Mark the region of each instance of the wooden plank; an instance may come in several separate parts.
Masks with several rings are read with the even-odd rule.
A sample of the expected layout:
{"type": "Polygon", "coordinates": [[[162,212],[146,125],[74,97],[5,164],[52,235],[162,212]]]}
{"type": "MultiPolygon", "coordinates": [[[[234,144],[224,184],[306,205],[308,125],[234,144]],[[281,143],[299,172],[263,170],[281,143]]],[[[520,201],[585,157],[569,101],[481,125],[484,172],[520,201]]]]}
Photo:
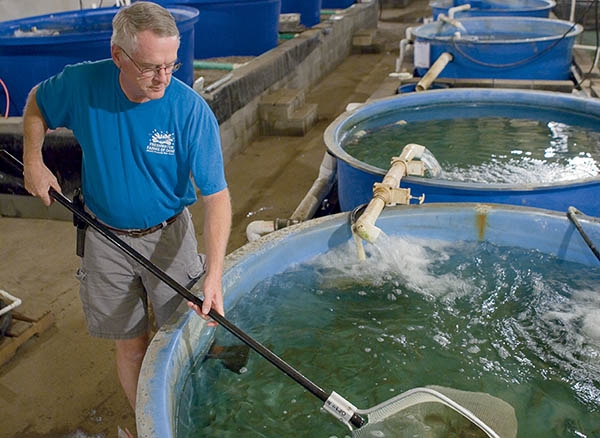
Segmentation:
{"type": "Polygon", "coordinates": [[[9,329],[9,332],[15,337],[6,337],[1,340],[0,345],[0,365],[3,364],[12,358],[16,353],[18,348],[22,345],[29,339],[35,335],[39,335],[50,327],[54,321],[53,314],[49,311],[47,311],[41,318],[34,320],[23,315],[19,314],[9,329]],[[21,318],[32,320],[31,321],[23,321],[21,318]]]}

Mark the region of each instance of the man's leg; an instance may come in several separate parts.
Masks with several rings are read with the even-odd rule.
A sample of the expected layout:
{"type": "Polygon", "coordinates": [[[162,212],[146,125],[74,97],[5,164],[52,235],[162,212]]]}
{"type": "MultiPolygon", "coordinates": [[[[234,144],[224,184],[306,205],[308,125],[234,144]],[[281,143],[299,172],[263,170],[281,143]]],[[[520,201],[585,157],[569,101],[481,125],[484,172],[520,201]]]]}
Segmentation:
{"type": "Polygon", "coordinates": [[[122,386],[127,397],[134,411],[136,404],[136,396],[138,380],[142,363],[148,344],[148,335],[146,334],[132,339],[116,340],[116,358],[118,375],[122,386]]]}

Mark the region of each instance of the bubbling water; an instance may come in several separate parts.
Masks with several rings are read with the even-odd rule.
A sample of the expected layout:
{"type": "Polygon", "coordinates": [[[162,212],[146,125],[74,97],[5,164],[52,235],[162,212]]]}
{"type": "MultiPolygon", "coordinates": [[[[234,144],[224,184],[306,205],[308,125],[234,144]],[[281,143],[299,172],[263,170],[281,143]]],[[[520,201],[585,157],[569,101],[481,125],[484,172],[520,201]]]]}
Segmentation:
{"type": "Polygon", "coordinates": [[[344,138],[343,149],[352,156],[368,164],[387,170],[390,158],[398,153],[407,143],[417,143],[427,147],[441,166],[441,171],[437,171],[435,165],[429,165],[427,176],[446,180],[477,183],[528,184],[552,183],[594,177],[600,174],[600,133],[590,129],[574,126],[563,122],[525,119],[512,119],[504,117],[480,117],[476,119],[466,118],[390,123],[368,129],[362,128],[344,138]]]}
{"type": "MultiPolygon", "coordinates": [[[[592,436],[599,433],[600,379],[600,294],[600,269],[567,262],[532,251],[473,242],[458,243],[382,236],[375,245],[366,245],[367,261],[358,262],[352,241],[267,279],[244,297],[244,304],[230,311],[227,317],[327,391],[334,390],[359,407],[369,408],[411,388],[435,384],[464,390],[486,392],[513,405],[519,422],[519,437],[592,436]]],[[[319,412],[320,402],[262,358],[251,353],[245,374],[234,374],[215,361],[199,360],[187,377],[180,398],[177,420],[178,437],[242,436],[341,437],[349,434],[333,417],[319,412]]],[[[218,328],[215,341],[222,344],[236,343],[232,336],[218,328]]],[[[429,427],[417,419],[412,431],[429,427]]]]}

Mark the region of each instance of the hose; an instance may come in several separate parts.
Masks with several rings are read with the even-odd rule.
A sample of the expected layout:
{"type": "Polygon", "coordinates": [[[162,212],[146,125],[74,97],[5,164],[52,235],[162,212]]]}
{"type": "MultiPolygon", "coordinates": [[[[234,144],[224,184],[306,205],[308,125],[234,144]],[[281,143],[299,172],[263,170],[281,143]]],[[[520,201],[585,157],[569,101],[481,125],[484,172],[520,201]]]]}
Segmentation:
{"type": "Polygon", "coordinates": [[[600,262],[600,253],[596,247],[587,234],[586,234],[578,220],[575,216],[577,214],[583,214],[573,206],[568,208],[567,216],[576,228],[590,249],[594,254],[600,262]]]}

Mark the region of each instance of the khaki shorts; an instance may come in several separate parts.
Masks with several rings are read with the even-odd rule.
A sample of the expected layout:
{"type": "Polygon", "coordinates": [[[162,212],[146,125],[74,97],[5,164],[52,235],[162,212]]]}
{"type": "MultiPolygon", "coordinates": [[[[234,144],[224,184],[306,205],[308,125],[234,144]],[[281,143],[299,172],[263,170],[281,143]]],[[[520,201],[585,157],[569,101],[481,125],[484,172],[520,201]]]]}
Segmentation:
{"type": "MultiPolygon", "coordinates": [[[[84,257],[76,276],[80,281],[80,295],[90,335],[97,337],[115,339],[131,339],[147,333],[149,328],[148,307],[148,298],[151,302],[158,328],[171,316],[182,300],[181,296],[95,230],[89,227],[86,232],[84,257]]],[[[190,212],[186,208],[173,223],[157,231],[142,237],[117,236],[122,240],[164,271],[182,285],[189,288],[205,271],[205,256],[197,254],[197,242],[190,212]]]]}

